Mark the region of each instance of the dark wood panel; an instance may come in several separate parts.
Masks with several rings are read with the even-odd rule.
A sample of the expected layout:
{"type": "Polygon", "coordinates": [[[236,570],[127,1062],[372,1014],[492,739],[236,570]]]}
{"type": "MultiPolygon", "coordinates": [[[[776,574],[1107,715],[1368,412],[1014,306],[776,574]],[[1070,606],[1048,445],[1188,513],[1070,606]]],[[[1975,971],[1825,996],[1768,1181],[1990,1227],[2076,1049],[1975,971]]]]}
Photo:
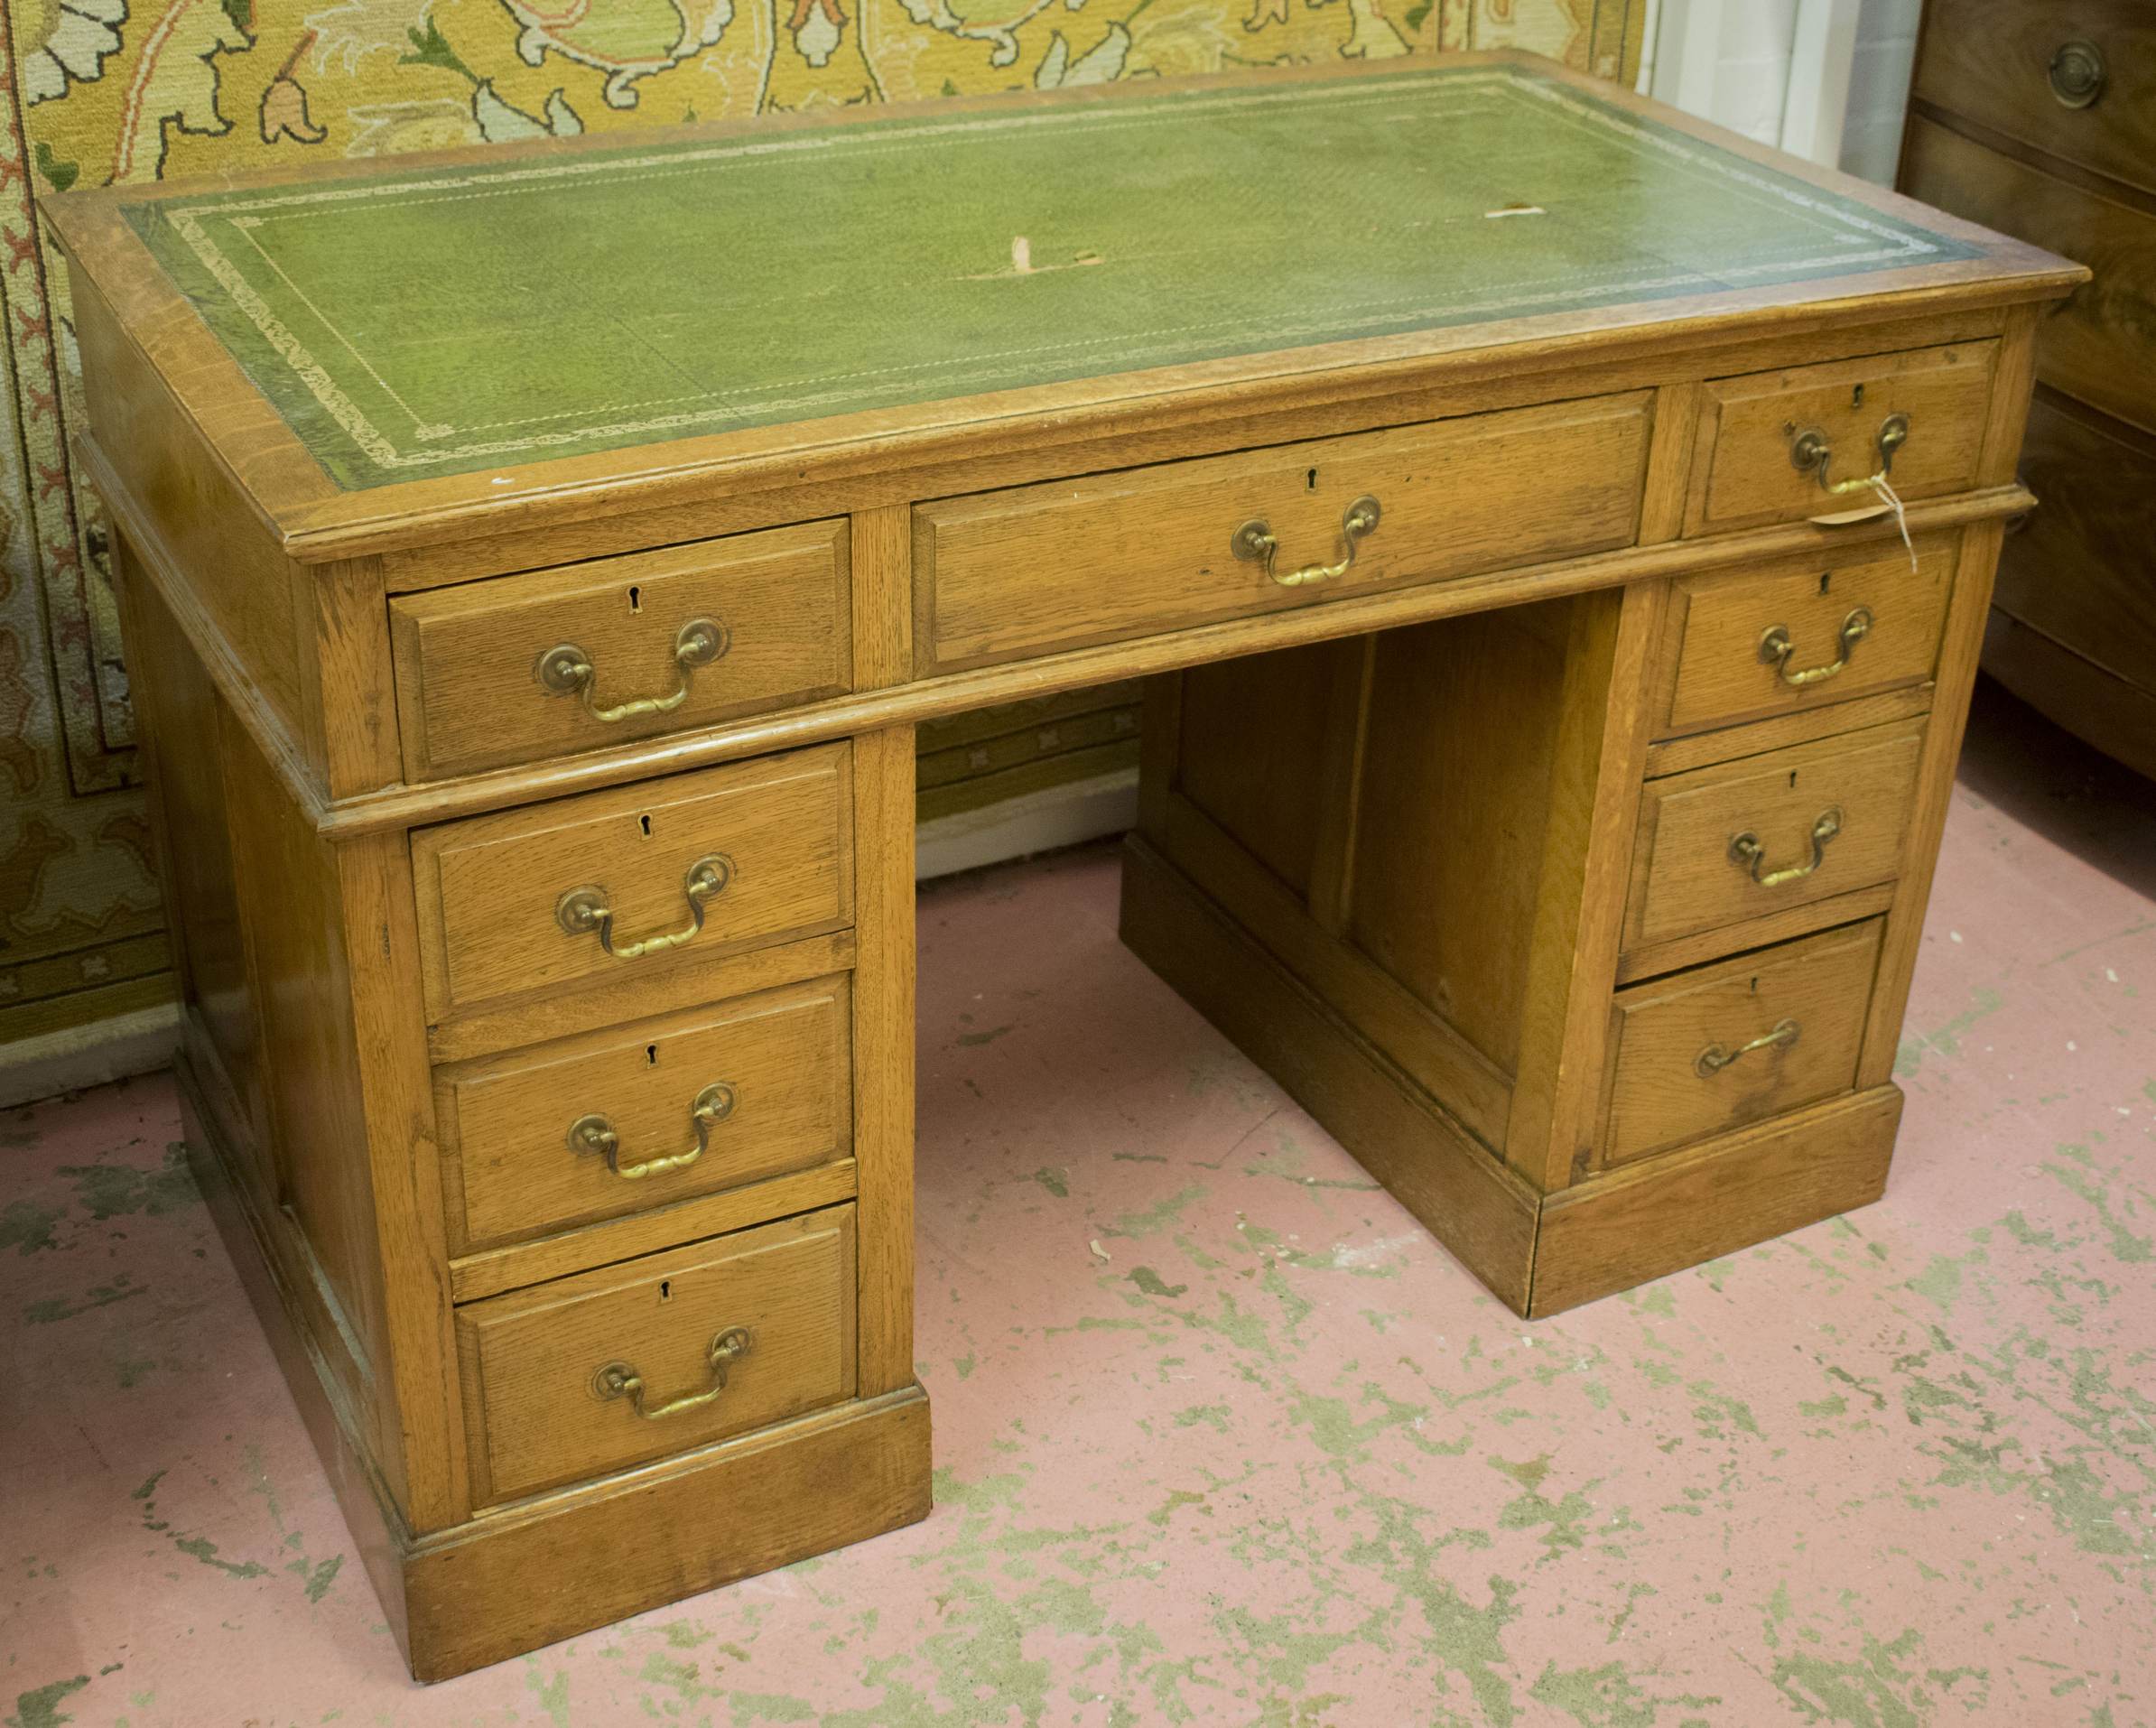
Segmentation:
{"type": "Polygon", "coordinates": [[[265,1160],[271,1136],[262,1075],[262,1027],[244,940],[218,740],[220,698],[167,606],[143,572],[133,546],[122,538],[116,544],[135,702],[146,723],[144,738],[163,897],[173,926],[181,1000],[193,1010],[217,1056],[214,1081],[230,1089],[232,1105],[249,1130],[242,1155],[254,1163],[253,1176],[265,1191],[275,1185],[265,1160]]]}
{"type": "Polygon", "coordinates": [[[1917,99],[1976,120],[1993,130],[2105,175],[2156,190],[2156,7],[2128,0],[1930,0],[1911,92],[1917,99]],[[2051,59],[2061,44],[2077,39],[2095,43],[2104,55],[2108,79],[2096,102],[2085,109],[2068,108],[2056,98],[2048,78],[2051,59]]]}
{"type": "Polygon", "coordinates": [[[1380,638],[1374,673],[1352,885],[1350,938],[1387,972],[1456,1027],[1507,1074],[1516,1072],[1545,829],[1547,822],[1564,679],[1566,601],[1389,632],[1380,638]]]}
{"type": "Polygon", "coordinates": [[[2090,266],[2096,276],[2053,309],[2040,327],[2039,368],[2043,382],[2142,427],[2156,427],[2156,217],[2077,188],[1913,115],[1905,148],[1903,187],[1915,197],[2061,253],[2090,266]]]}
{"type": "Polygon", "coordinates": [[[1336,655],[1330,644],[1315,646],[1194,667],[1184,680],[1178,778],[1185,795],[1300,896],[1309,891],[1336,655]]]}
{"type": "Polygon", "coordinates": [[[2141,775],[2156,780],[2156,692],[2129,683],[2004,613],[1993,611],[1984,643],[1984,668],[2003,686],[2058,724],[2141,775]]]}
{"type": "Polygon", "coordinates": [[[2037,508],[2004,544],[1993,602],[1998,608],[2135,688],[2156,689],[2156,452],[2148,441],[2106,432],[2101,423],[2040,396],[2032,406],[2022,460],[2023,478],[2040,500],[2037,508]]]}

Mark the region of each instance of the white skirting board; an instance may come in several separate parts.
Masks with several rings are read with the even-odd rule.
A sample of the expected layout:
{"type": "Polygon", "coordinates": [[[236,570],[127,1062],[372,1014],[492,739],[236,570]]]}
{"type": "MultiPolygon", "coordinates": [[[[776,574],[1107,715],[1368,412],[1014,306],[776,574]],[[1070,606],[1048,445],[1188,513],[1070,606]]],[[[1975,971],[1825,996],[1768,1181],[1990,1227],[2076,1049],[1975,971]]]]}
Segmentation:
{"type": "Polygon", "coordinates": [[[921,825],[916,833],[916,879],[924,880],[1080,843],[1129,830],[1137,822],[1138,770],[1133,767],[994,803],[978,810],[953,813],[921,825]]]}
{"type": "Polygon", "coordinates": [[[8,1108],[95,1085],[153,1072],[170,1065],[181,1035],[178,1004],[170,1002],[0,1045],[0,1108],[8,1108]]]}

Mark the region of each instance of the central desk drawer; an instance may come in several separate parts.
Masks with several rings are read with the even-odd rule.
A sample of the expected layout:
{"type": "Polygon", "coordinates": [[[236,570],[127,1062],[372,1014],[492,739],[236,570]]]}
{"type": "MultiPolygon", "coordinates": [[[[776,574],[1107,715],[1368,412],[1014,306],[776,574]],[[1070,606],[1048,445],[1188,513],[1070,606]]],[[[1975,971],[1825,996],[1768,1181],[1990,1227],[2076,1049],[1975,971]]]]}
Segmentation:
{"type": "Polygon", "coordinates": [[[746,534],[395,597],[389,605],[405,773],[413,782],[599,748],[843,692],[849,683],[848,528],[841,521],[746,534]]]}
{"type": "Polygon", "coordinates": [[[1797,908],[1891,880],[1899,874],[1925,727],[1917,720],[1728,762],[1648,783],[1643,797],[1624,930],[1627,951],[1797,908]]]}
{"type": "Polygon", "coordinates": [[[711,1194],[841,1157],[850,1142],[850,979],[839,975],[441,1072],[437,1083],[456,1253],[711,1194]]]}
{"type": "Polygon", "coordinates": [[[841,927],[851,920],[851,812],[848,746],[835,744],[470,819],[416,832],[412,842],[425,1001],[432,1024],[491,1002],[615,977],[643,976],[734,951],[841,927]]]}
{"type": "Polygon", "coordinates": [[[922,504],[914,512],[917,629],[925,667],[954,668],[1194,626],[1395,584],[1453,578],[1624,546],[1635,539],[1650,414],[1649,395],[1637,393],[1466,417],[922,504]],[[1375,501],[1375,525],[1357,533],[1349,525],[1362,500],[1375,501]]]}
{"type": "Polygon", "coordinates": [[[850,1398],[855,1386],[854,1208],[849,1203],[460,1307],[456,1321],[475,1504],[486,1505],[615,1470],[790,1417],[850,1398]]]}

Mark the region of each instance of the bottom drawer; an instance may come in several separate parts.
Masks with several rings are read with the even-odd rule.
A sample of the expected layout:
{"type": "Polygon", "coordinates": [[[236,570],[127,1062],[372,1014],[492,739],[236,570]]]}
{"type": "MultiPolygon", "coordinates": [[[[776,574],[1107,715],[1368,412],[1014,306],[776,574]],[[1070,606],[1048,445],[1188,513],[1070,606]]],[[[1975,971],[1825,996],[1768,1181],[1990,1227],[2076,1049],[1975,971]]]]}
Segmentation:
{"type": "Polygon", "coordinates": [[[1875,919],[1643,984],[1615,995],[1606,1079],[1601,1164],[1613,1166],[1823,1099],[1853,1087],[1882,935],[1882,921],[1875,919]]]}
{"type": "Polygon", "coordinates": [[[475,1505],[483,1506],[680,1451],[847,1398],[854,1389],[854,1208],[849,1203],[466,1305],[457,1311],[457,1327],[475,1505]]]}

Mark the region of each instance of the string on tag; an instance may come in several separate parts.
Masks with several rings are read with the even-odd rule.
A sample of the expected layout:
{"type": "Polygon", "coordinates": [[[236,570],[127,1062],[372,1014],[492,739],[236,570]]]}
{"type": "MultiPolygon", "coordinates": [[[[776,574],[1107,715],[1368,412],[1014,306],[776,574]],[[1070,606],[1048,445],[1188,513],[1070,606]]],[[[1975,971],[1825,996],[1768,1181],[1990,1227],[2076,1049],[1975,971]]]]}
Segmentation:
{"type": "Polygon", "coordinates": [[[1845,495],[1863,490],[1871,490],[1893,512],[1899,531],[1909,556],[1912,573],[1918,571],[1918,562],[1908,526],[1905,503],[1892,487],[1883,469],[1871,475],[1833,483],[1825,489],[1833,495],[1845,495]]]}
{"type": "Polygon", "coordinates": [[[1870,479],[1873,488],[1893,510],[1899,531],[1909,556],[1912,575],[1918,571],[1918,562],[1907,523],[1906,506],[1882,470],[1870,479]]]}

